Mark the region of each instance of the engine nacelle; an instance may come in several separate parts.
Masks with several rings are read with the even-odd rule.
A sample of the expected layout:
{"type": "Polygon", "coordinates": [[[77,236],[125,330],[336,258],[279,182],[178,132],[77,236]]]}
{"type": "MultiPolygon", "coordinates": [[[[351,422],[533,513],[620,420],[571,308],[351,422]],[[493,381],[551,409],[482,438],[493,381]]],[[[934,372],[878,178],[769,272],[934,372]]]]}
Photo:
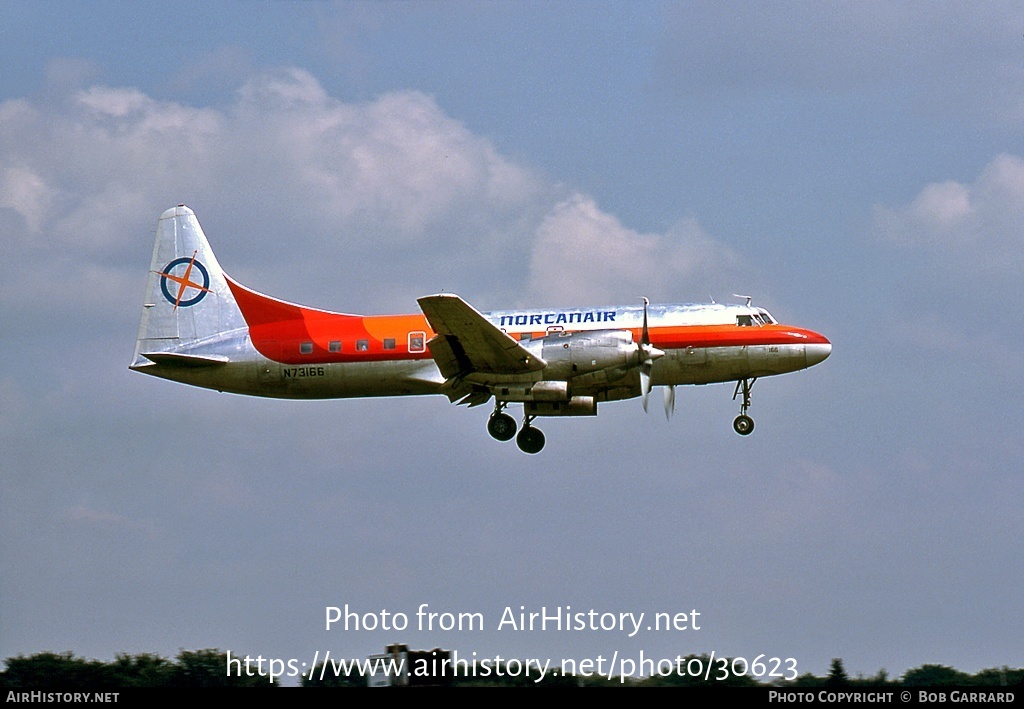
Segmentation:
{"type": "Polygon", "coordinates": [[[510,381],[506,384],[492,384],[490,388],[493,395],[500,401],[544,403],[526,412],[535,415],[596,415],[596,401],[626,398],[637,395],[635,377],[639,360],[639,346],[635,343],[631,332],[623,330],[607,330],[572,333],[558,332],[521,344],[532,354],[543,359],[547,366],[528,381],[510,381]],[[617,385],[621,391],[613,389],[617,385]]]}
{"type": "Polygon", "coordinates": [[[525,402],[524,407],[524,413],[533,416],[597,416],[597,402],[593,396],[574,396],[567,401],[557,402],[525,402]]]}
{"type": "Polygon", "coordinates": [[[638,345],[634,342],[632,332],[624,330],[604,330],[569,333],[554,332],[524,345],[530,350],[541,357],[548,363],[542,374],[542,379],[549,381],[564,381],[569,383],[570,388],[596,386],[612,383],[622,379],[638,366],[638,345]]]}

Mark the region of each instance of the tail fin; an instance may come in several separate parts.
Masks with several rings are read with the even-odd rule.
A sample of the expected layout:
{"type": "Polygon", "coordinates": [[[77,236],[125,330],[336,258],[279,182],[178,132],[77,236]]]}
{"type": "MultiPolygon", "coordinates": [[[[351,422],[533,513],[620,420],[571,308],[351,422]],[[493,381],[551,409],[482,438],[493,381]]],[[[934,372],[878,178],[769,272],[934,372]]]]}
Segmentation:
{"type": "Polygon", "coordinates": [[[183,204],[163,212],[159,220],[135,352],[131,368],[140,369],[156,363],[189,366],[202,366],[226,361],[226,357],[217,354],[214,347],[219,335],[244,328],[245,324],[222,270],[193,211],[183,204]]]}

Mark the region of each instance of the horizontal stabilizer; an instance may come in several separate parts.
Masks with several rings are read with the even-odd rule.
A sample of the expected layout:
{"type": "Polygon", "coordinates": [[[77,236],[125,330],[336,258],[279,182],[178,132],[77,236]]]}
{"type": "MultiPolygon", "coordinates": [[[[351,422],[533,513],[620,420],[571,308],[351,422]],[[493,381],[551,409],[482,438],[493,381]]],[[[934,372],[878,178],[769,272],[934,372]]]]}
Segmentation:
{"type": "Polygon", "coordinates": [[[200,355],[166,352],[154,352],[152,353],[141,353],[142,356],[158,364],[177,367],[190,368],[217,366],[228,363],[229,359],[227,357],[218,355],[200,355]]]}

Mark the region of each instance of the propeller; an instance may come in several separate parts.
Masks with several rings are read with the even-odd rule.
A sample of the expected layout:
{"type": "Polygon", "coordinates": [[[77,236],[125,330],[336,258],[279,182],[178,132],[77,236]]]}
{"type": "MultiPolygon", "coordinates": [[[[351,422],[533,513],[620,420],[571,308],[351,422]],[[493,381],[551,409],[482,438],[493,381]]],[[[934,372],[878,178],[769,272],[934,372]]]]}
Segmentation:
{"type": "Polygon", "coordinates": [[[664,390],[664,403],[666,419],[669,420],[674,412],[675,402],[675,390],[674,385],[667,385],[664,390]]]}
{"type": "Polygon", "coordinates": [[[664,352],[652,346],[649,335],[648,322],[648,310],[649,302],[648,298],[643,297],[644,306],[643,325],[640,345],[638,349],[640,381],[643,407],[646,413],[648,409],[648,399],[651,388],[651,375],[654,360],[664,356],[664,352]]]}

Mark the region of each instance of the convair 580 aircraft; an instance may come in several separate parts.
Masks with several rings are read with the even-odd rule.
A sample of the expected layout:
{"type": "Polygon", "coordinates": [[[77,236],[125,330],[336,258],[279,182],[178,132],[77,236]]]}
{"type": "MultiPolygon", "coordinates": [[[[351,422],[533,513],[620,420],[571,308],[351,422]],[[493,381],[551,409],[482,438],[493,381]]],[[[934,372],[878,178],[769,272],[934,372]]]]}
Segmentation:
{"type": "Polygon", "coordinates": [[[192,210],[180,204],[160,216],[132,370],[205,388],[257,396],[303,399],[439,394],[471,407],[495,402],[486,428],[497,441],[515,439],[525,453],[539,453],[546,439],[533,422],[539,416],[595,416],[599,403],[641,397],[645,411],[652,386],[665,386],[665,413],[673,413],[675,385],[736,382],[733,398],[741,398],[740,413],[732,423],[737,434],[749,435],[755,426],[748,413],[752,385],[760,377],[797,371],[824,361],[831,352],[830,340],[811,330],[779,324],[766,310],[746,304],[657,305],[613,306],[592,308],[479,312],[453,293],[418,298],[421,313],[367,317],[303,307],[262,295],[235,282],[222,271],[192,210]],[[505,411],[510,403],[522,403],[525,412],[521,429],[505,411]]]}

